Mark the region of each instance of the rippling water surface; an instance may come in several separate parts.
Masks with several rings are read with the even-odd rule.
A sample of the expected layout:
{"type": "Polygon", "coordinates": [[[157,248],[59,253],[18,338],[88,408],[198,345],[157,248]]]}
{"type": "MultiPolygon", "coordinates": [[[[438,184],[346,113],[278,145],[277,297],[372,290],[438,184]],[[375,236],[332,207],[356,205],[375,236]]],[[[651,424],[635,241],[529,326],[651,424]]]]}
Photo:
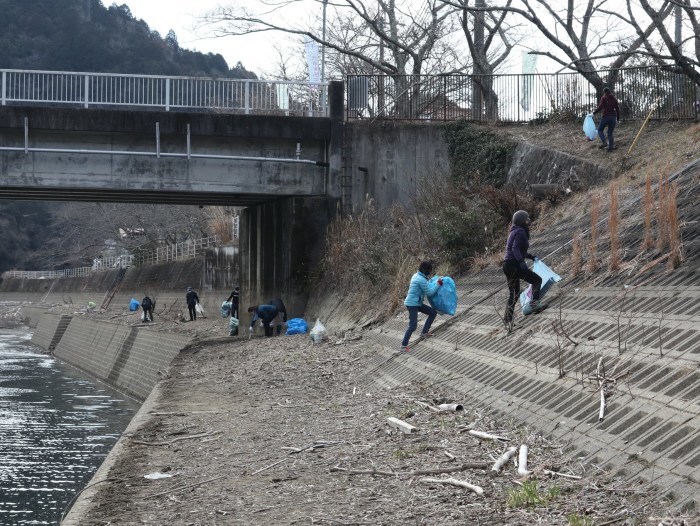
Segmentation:
{"type": "Polygon", "coordinates": [[[58,524],[66,504],[87,484],[138,408],[135,403],[83,377],[73,369],[37,352],[28,344],[32,334],[27,329],[0,329],[0,525],[53,525],[58,524]]]}

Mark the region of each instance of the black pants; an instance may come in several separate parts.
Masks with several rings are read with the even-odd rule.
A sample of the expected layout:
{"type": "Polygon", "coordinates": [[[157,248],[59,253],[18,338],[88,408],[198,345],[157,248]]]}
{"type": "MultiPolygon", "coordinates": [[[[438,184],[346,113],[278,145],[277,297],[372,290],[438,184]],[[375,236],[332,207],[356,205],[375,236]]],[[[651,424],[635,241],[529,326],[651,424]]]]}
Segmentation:
{"type": "Polygon", "coordinates": [[[153,307],[147,308],[143,307],[144,315],[144,321],[153,321],[153,307]]]}
{"type": "Polygon", "coordinates": [[[231,312],[230,310],[231,317],[239,318],[239,307],[238,303],[232,303],[231,308],[231,312]]]}
{"type": "Polygon", "coordinates": [[[188,306],[190,321],[195,321],[197,316],[196,309],[196,304],[191,304],[193,305],[188,304],[188,306]]]}
{"type": "Polygon", "coordinates": [[[518,263],[512,259],[503,263],[503,271],[508,281],[509,294],[505,319],[506,323],[512,321],[515,306],[520,294],[520,279],[524,280],[532,285],[532,299],[536,301],[540,299],[540,290],[542,282],[541,277],[530,269],[522,269],[518,263]]]}
{"type": "Polygon", "coordinates": [[[271,337],[274,335],[272,323],[273,320],[267,321],[267,322],[263,320],[264,332],[266,337],[271,337]]]}

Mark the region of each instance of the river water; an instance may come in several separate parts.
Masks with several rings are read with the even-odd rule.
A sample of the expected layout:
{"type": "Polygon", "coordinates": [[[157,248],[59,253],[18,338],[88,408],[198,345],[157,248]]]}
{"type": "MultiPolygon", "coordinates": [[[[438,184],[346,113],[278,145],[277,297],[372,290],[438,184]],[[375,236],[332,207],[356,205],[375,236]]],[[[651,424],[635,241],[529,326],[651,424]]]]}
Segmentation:
{"type": "Polygon", "coordinates": [[[83,376],[72,368],[56,361],[48,355],[37,353],[36,348],[30,345],[31,332],[26,328],[14,329],[0,329],[0,525],[57,525],[65,507],[88,482],[128,424],[139,407],[136,403],[83,376]]]}

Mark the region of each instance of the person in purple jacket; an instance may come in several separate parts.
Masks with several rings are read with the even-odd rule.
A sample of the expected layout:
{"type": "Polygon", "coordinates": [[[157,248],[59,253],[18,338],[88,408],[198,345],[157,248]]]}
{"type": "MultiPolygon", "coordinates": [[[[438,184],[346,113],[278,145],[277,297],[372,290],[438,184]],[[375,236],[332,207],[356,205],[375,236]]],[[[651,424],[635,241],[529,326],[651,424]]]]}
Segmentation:
{"type": "Polygon", "coordinates": [[[512,224],[506,247],[506,252],[503,265],[503,271],[508,281],[509,295],[504,321],[508,326],[513,320],[514,308],[520,294],[520,280],[522,279],[532,285],[532,299],[530,305],[534,313],[542,309],[539,299],[542,282],[541,277],[527,267],[525,259],[535,260],[536,256],[529,253],[529,227],[531,222],[528,213],[522,209],[513,214],[512,224]]]}

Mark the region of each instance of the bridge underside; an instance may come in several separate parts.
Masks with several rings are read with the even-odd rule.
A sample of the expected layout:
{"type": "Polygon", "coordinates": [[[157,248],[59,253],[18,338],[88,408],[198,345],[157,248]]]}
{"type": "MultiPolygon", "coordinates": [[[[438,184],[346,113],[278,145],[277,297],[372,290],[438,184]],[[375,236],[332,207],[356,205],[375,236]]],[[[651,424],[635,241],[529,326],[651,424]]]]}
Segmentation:
{"type": "Polygon", "coordinates": [[[215,206],[234,206],[243,207],[254,206],[261,203],[273,201],[280,198],[280,196],[268,193],[264,194],[247,194],[224,192],[172,191],[164,190],[102,189],[95,189],[71,187],[4,186],[0,186],[0,199],[11,200],[58,201],[134,203],[215,206]]]}

